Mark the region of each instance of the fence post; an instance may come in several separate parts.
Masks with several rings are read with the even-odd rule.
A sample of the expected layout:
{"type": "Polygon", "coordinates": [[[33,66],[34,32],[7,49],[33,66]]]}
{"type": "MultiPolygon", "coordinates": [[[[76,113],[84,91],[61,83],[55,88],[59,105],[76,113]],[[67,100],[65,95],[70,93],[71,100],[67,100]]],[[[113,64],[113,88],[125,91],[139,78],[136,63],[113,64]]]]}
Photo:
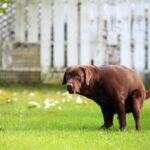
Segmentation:
{"type": "Polygon", "coordinates": [[[80,20],[81,18],[80,23],[81,23],[80,30],[81,28],[80,33],[81,33],[80,38],[81,38],[80,41],[80,46],[81,44],[80,51],[80,64],[84,65],[82,64],[86,65],[91,63],[90,48],[90,33],[89,35],[90,31],[89,33],[90,29],[90,22],[89,13],[90,1],[88,0],[81,0],[81,16],[80,20]]]}
{"type": "Polygon", "coordinates": [[[45,80],[46,76],[48,73],[50,68],[51,60],[51,28],[52,30],[51,25],[51,0],[42,0],[41,3],[41,42],[40,55],[41,71],[41,76],[42,80],[45,80]]]}
{"type": "Polygon", "coordinates": [[[28,42],[31,43],[35,43],[39,42],[38,39],[38,1],[36,0],[31,0],[30,2],[29,0],[29,4],[28,19],[29,28],[28,31],[28,42]]]}
{"type": "Polygon", "coordinates": [[[25,5],[24,1],[16,0],[16,14],[15,29],[15,41],[18,42],[25,42],[25,5]]]}
{"type": "Polygon", "coordinates": [[[79,49],[78,44],[78,11],[77,4],[78,6],[77,0],[68,0],[68,4],[67,21],[67,28],[68,26],[67,35],[67,42],[68,46],[67,53],[67,64],[68,66],[73,65],[79,64],[78,63],[78,47],[79,49]]]}
{"type": "Polygon", "coordinates": [[[145,36],[145,23],[144,6],[144,2],[140,1],[142,0],[137,0],[135,4],[134,15],[135,15],[135,19],[133,28],[134,38],[134,67],[136,71],[139,75],[143,75],[144,70],[145,66],[145,40],[144,42],[145,36]]]}
{"type": "Polygon", "coordinates": [[[12,67],[12,51],[13,47],[12,46],[12,42],[10,41],[3,41],[2,48],[1,46],[2,52],[2,61],[1,59],[2,63],[2,69],[4,69],[4,70],[9,68],[12,67]]]}
{"type": "Polygon", "coordinates": [[[120,46],[121,50],[120,48],[120,62],[121,64],[126,66],[130,68],[132,67],[131,62],[131,5],[129,1],[127,2],[123,2],[121,6],[120,5],[121,19],[120,38],[121,41],[120,46]]]}
{"type": "Polygon", "coordinates": [[[62,0],[55,0],[54,3],[54,67],[56,68],[60,68],[64,67],[64,55],[65,57],[64,52],[65,52],[64,49],[64,1],[62,0]]]}

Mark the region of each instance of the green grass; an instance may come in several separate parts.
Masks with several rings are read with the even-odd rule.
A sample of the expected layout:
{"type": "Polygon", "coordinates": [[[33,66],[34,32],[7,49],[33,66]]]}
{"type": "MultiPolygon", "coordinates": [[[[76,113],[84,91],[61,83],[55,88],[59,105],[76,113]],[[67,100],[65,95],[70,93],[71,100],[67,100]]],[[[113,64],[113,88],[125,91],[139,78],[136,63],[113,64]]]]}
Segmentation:
{"type": "Polygon", "coordinates": [[[102,114],[98,106],[94,102],[83,97],[81,97],[83,104],[76,103],[77,95],[75,95],[70,98],[66,95],[63,94],[65,90],[62,86],[50,85],[42,85],[38,84],[32,85],[8,84],[1,84],[0,89],[0,134],[0,150],[30,150],[28,149],[37,150],[78,150],[84,150],[82,149],[91,150],[136,150],[149,150],[150,140],[150,101],[145,101],[144,107],[141,114],[141,120],[142,130],[139,132],[135,130],[134,120],[131,113],[127,115],[127,128],[122,132],[118,131],[119,126],[118,123],[117,116],[115,116],[114,121],[114,125],[109,131],[103,130],[98,130],[98,128],[103,122],[102,114]],[[47,109],[44,108],[44,102],[47,98],[50,99],[51,104],[57,100],[59,103],[54,106],[47,109]],[[29,108],[29,101],[35,101],[40,104],[40,108],[29,108]],[[10,100],[13,103],[9,103],[10,100]]]}

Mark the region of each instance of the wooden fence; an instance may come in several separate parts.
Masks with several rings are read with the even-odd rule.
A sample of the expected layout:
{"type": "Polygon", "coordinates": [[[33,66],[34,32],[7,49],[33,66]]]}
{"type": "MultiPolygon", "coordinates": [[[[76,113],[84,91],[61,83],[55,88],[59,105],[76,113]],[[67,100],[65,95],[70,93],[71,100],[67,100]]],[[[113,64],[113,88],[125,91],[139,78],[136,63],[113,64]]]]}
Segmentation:
{"type": "Polygon", "coordinates": [[[122,64],[136,70],[140,74],[145,72],[150,73],[150,0],[29,0],[15,0],[12,4],[8,4],[7,8],[9,13],[8,16],[4,16],[0,15],[0,56],[1,60],[0,65],[0,70],[36,70],[41,72],[44,78],[48,72],[52,72],[55,70],[61,70],[67,66],[79,64],[92,64],[96,65],[109,64],[122,64]],[[16,65],[16,60],[19,60],[17,64],[21,64],[24,63],[24,65],[16,65]]]}

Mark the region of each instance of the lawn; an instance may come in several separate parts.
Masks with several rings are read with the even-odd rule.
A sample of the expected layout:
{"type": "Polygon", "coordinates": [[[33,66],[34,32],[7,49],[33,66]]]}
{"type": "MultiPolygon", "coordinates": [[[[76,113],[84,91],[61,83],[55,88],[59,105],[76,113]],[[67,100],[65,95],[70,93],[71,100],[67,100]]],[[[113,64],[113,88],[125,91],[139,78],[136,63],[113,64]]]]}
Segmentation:
{"type": "Polygon", "coordinates": [[[118,129],[119,125],[118,124],[117,116],[115,116],[114,121],[114,125],[109,131],[103,130],[98,130],[98,128],[103,122],[102,114],[98,106],[92,101],[83,97],[79,97],[78,95],[69,95],[66,91],[63,86],[57,85],[46,85],[36,84],[32,85],[10,84],[1,84],[0,87],[0,149],[3,150],[52,150],[99,150],[149,150],[150,142],[150,100],[145,101],[144,107],[141,114],[141,120],[142,130],[139,132],[135,130],[134,120],[131,113],[127,115],[127,123],[128,125],[124,132],[120,132],[118,129]]]}

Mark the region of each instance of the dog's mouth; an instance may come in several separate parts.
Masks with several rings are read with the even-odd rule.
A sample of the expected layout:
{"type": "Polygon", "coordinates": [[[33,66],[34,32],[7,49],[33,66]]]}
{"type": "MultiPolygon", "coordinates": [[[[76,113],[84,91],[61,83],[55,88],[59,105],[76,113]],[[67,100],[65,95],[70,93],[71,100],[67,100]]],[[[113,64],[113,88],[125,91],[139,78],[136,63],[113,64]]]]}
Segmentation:
{"type": "Polygon", "coordinates": [[[68,86],[67,85],[67,89],[70,94],[73,94],[74,93],[74,89],[72,87],[68,86]]]}
{"type": "Polygon", "coordinates": [[[75,92],[73,90],[67,89],[70,94],[74,94],[75,92]]]}
{"type": "Polygon", "coordinates": [[[76,94],[80,93],[80,90],[77,90],[73,88],[67,86],[67,89],[70,94],[76,94]]]}

